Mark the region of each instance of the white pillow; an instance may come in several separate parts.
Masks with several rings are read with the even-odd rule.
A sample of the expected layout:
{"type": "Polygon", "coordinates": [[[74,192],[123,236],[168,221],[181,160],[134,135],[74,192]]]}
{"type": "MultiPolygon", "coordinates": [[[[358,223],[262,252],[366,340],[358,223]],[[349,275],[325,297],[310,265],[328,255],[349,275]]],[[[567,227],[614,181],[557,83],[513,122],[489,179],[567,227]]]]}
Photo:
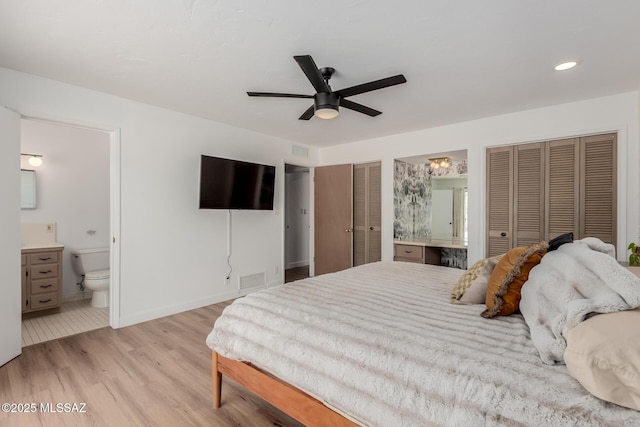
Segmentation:
{"type": "Polygon", "coordinates": [[[456,304],[484,304],[486,296],[488,283],[490,277],[496,265],[503,255],[499,255],[489,258],[480,260],[473,264],[460,278],[452,291],[450,302],[456,304]]]}
{"type": "Polygon", "coordinates": [[[598,398],[629,408],[640,410],[640,308],[621,312],[595,315],[568,331],[567,346],[564,357],[570,375],[580,382],[588,391],[598,398]]]}

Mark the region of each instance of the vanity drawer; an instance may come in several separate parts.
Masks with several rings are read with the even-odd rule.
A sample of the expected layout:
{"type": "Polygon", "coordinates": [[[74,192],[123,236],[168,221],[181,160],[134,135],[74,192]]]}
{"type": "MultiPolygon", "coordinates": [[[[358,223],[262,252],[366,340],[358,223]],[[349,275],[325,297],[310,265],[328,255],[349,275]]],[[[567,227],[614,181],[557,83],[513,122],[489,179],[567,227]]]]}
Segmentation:
{"type": "Polygon", "coordinates": [[[31,280],[31,293],[32,295],[49,292],[58,291],[59,285],[59,278],[56,277],[54,278],[39,279],[31,280]]]}
{"type": "Polygon", "coordinates": [[[43,253],[31,254],[29,255],[30,259],[29,260],[31,265],[40,264],[57,263],[59,254],[58,252],[41,252],[43,253]]]}
{"type": "Polygon", "coordinates": [[[58,277],[59,265],[57,264],[44,264],[40,265],[30,267],[30,272],[31,280],[58,277]]]}
{"type": "Polygon", "coordinates": [[[411,245],[395,244],[394,247],[394,259],[403,261],[424,262],[424,247],[422,246],[411,245]]]}
{"type": "Polygon", "coordinates": [[[57,307],[59,305],[58,300],[58,292],[50,292],[36,295],[32,295],[30,305],[31,310],[42,309],[53,307],[57,307]]]}

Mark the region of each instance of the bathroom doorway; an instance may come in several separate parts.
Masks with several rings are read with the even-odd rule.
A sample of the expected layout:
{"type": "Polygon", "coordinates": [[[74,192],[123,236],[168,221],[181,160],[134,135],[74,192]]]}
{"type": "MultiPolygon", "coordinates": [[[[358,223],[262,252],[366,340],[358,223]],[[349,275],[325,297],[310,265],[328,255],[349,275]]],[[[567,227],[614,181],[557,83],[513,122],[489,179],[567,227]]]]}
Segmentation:
{"type": "Polygon", "coordinates": [[[285,283],[309,277],[310,219],[310,172],[308,167],[290,164],[285,164],[285,185],[284,242],[284,259],[285,283]]]}
{"type": "MultiPolygon", "coordinates": [[[[53,241],[64,246],[61,265],[62,269],[60,284],[62,291],[61,308],[49,311],[23,313],[22,332],[22,347],[33,344],[107,326],[114,326],[114,304],[104,308],[91,307],[91,291],[83,287],[81,277],[74,270],[71,263],[71,252],[78,249],[97,248],[114,248],[112,241],[116,234],[114,224],[119,224],[119,218],[113,218],[114,207],[113,202],[120,195],[113,192],[114,184],[119,178],[111,175],[119,164],[112,164],[119,147],[119,134],[75,125],[28,118],[22,118],[21,123],[21,153],[41,155],[42,165],[34,166],[29,163],[29,156],[21,156],[21,169],[35,170],[36,182],[35,207],[21,210],[21,231],[31,243],[38,240],[38,230],[42,229],[54,234],[53,241]]],[[[111,292],[119,290],[116,282],[112,274],[111,292]]]]}

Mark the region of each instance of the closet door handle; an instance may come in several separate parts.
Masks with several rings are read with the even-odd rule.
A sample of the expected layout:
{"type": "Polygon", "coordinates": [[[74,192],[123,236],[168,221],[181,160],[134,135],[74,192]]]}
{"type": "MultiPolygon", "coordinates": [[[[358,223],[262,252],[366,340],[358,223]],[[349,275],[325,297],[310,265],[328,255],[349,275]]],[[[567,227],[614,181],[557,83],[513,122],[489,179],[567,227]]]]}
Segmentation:
{"type": "Polygon", "coordinates": [[[501,232],[500,235],[502,237],[506,237],[507,235],[507,233],[505,232],[501,232]]]}
{"type": "Polygon", "coordinates": [[[372,226],[369,228],[372,232],[374,229],[374,227],[372,226]]]}

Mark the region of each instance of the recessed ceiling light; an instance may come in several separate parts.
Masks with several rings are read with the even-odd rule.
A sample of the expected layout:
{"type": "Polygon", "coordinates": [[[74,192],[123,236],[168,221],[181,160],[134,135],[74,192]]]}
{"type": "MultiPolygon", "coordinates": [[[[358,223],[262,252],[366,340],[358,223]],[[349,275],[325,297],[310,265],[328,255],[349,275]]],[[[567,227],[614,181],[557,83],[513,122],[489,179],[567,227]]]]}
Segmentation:
{"type": "Polygon", "coordinates": [[[554,67],[555,70],[558,71],[563,71],[568,70],[576,66],[577,65],[577,61],[569,61],[560,64],[554,67]]]}

